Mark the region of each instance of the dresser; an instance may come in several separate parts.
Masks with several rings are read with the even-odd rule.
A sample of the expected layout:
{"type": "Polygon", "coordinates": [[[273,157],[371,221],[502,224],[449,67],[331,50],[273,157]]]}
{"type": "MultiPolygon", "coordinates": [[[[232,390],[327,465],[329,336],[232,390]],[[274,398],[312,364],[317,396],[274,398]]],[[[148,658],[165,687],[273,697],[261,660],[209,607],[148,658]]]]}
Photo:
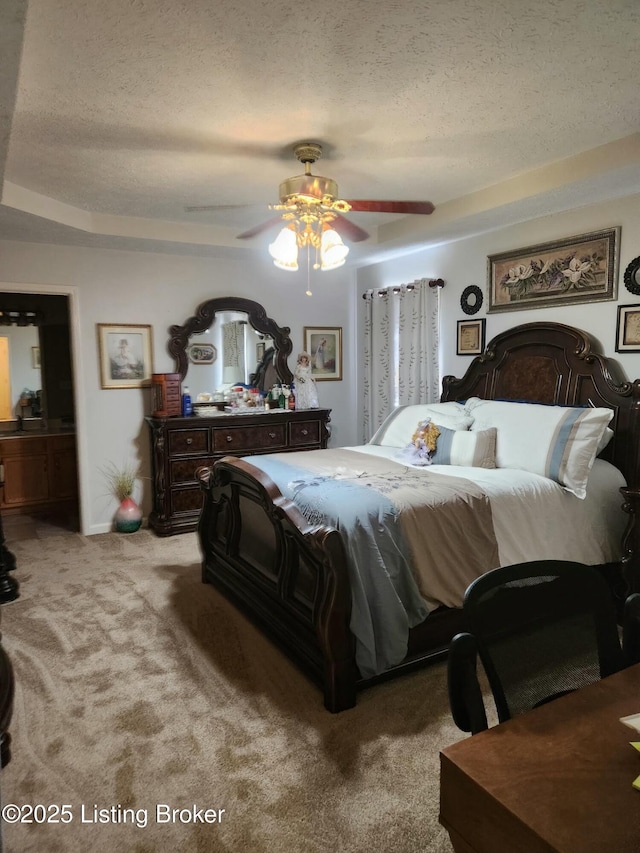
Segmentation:
{"type": "Polygon", "coordinates": [[[147,417],[146,421],[150,430],[152,445],[153,489],[153,510],[149,518],[149,526],[160,536],[170,535],[196,530],[204,497],[194,474],[201,466],[209,466],[222,457],[307,450],[325,448],[329,437],[330,409],[316,409],[293,411],[279,409],[255,414],[221,414],[210,417],[147,417]]]}

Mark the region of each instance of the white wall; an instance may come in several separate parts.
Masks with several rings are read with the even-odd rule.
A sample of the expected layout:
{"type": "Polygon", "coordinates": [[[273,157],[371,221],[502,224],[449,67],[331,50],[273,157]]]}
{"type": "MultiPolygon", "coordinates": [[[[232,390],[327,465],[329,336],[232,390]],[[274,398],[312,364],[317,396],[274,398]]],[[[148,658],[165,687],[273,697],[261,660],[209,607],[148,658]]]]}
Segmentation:
{"type": "Polygon", "coordinates": [[[640,299],[629,292],[623,284],[624,271],[629,262],[640,254],[640,196],[636,195],[542,218],[415,253],[360,269],[357,276],[358,304],[358,336],[361,343],[365,304],[360,296],[368,289],[411,282],[422,277],[444,279],[445,285],[441,292],[441,347],[442,375],[462,376],[472,357],[456,355],[456,320],[467,319],[460,305],[460,296],[467,285],[478,285],[484,293],[483,306],[474,318],[486,317],[486,342],[497,334],[516,325],[537,321],[554,321],[574,326],[588,333],[598,341],[605,355],[615,358],[629,379],[640,377],[640,353],[615,353],[617,306],[621,304],[640,304],[640,299]],[[487,314],[487,255],[607,228],[621,225],[617,297],[616,301],[610,301],[487,314]]]}
{"type": "MultiPolygon", "coordinates": [[[[276,270],[267,258],[259,257],[244,261],[141,252],[129,252],[4,241],[0,245],[4,265],[0,290],[67,294],[71,297],[72,335],[79,454],[82,532],[89,534],[109,530],[116,505],[100,470],[111,461],[116,464],[139,459],[144,476],[150,476],[150,441],[144,418],[150,411],[150,392],[145,389],[100,389],[96,323],[151,324],[153,336],[154,372],[173,372],[175,365],[167,350],[169,326],[184,323],[202,302],[215,297],[233,295],[252,299],[264,305],[267,314],[282,326],[290,326],[293,346],[293,369],[297,352],[303,348],[303,326],[343,326],[343,381],[318,382],[320,406],[331,408],[332,446],[356,443],[356,402],[349,390],[355,383],[355,275],[349,265],[333,272],[317,273],[312,298],[305,295],[306,283],[300,273],[293,274],[276,270]]],[[[152,508],[151,485],[148,479],[141,482],[139,496],[146,516],[152,508]]]]}

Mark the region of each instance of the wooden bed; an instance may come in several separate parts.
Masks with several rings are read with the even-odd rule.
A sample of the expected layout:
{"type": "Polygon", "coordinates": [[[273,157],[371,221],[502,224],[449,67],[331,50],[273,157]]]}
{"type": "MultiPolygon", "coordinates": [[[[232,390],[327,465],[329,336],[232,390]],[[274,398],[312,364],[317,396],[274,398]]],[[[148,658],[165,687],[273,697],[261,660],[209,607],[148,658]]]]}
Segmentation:
{"type": "MultiPolygon", "coordinates": [[[[440,608],[410,632],[409,653],[402,663],[380,676],[366,680],[360,679],[354,656],[354,639],[350,630],[351,597],[345,549],[337,529],[309,524],[294,504],[284,498],[270,478],[245,460],[228,457],[197,473],[206,496],[198,528],[203,554],[202,581],[213,584],[248,614],[323,689],[325,707],[333,713],[355,706],[357,690],[445,656],[450,638],[461,626],[461,610],[440,608]]],[[[472,396],[570,406],[610,407],[615,413],[610,425],[615,435],[601,456],[621,470],[628,484],[621,495],[621,509],[629,514],[621,566],[607,567],[619,597],[640,589],[640,533],[634,521],[640,510],[640,380],[629,382],[621,378],[616,365],[598,353],[585,332],[557,323],[529,323],[497,335],[461,378],[444,377],[441,402],[464,400],[472,396]]]]}

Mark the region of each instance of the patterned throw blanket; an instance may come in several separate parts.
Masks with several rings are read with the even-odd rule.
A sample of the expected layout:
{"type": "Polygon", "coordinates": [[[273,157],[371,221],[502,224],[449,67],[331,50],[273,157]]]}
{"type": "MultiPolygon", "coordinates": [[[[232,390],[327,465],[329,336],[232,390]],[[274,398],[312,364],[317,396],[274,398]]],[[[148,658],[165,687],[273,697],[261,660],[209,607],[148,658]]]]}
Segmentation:
{"type": "Polygon", "coordinates": [[[479,487],[467,479],[443,475],[347,449],[325,450],[252,456],[245,460],[264,471],[276,484],[284,496],[295,503],[310,523],[331,525],[341,532],[349,558],[352,599],[351,629],[356,638],[356,659],[362,678],[371,677],[402,661],[407,654],[408,630],[425,619],[430,609],[440,604],[460,606],[465,589],[474,578],[500,565],[489,500],[479,487]]]}

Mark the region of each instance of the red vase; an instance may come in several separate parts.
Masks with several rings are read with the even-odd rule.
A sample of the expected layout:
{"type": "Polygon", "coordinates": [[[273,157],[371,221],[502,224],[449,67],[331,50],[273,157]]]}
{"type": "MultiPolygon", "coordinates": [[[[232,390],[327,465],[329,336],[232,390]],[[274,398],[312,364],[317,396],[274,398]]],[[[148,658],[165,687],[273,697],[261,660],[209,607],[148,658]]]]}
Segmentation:
{"type": "Polygon", "coordinates": [[[121,503],[114,516],[115,528],[116,532],[128,533],[137,531],[140,527],[142,522],[142,511],[136,502],[131,497],[127,497],[121,503]]]}

